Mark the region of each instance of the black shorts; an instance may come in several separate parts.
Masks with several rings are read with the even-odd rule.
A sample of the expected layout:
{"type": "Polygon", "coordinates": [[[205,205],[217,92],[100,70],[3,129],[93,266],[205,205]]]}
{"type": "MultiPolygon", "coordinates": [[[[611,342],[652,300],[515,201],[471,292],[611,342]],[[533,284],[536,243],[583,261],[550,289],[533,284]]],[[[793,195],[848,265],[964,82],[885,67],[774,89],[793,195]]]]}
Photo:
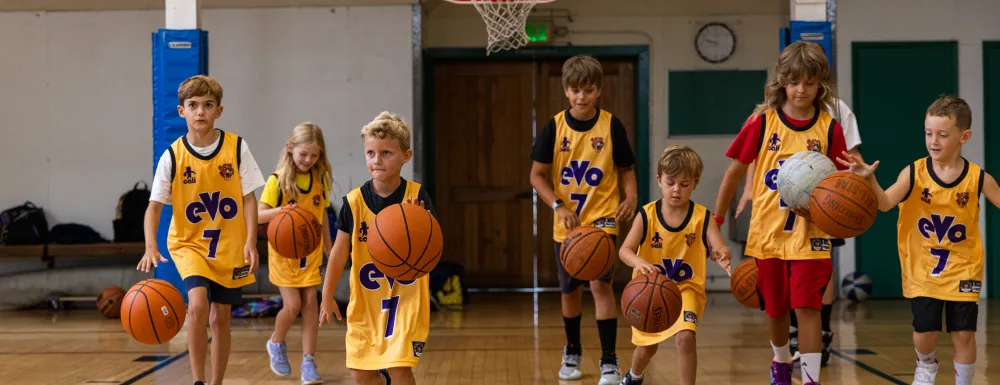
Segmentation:
{"type": "MultiPolygon", "coordinates": [[[[555,242],[555,253],[560,291],[565,294],[571,293],[587,282],[574,278],[566,271],[559,258],[560,254],[561,244],[560,242],[555,242]]],[[[614,270],[614,265],[612,265],[612,269],[605,275],[598,279],[602,282],[611,283],[614,270]]],[[[614,244],[616,244],[616,236],[609,234],[614,244]]],[[[617,260],[617,254],[612,257],[617,260]]]]}
{"type": "Polygon", "coordinates": [[[207,290],[208,298],[210,303],[217,303],[227,305],[238,306],[242,305],[242,288],[228,288],[203,276],[190,276],[184,279],[185,289],[188,293],[192,289],[198,287],[205,287],[207,290]]]}
{"type": "Polygon", "coordinates": [[[977,331],[978,311],[978,302],[948,301],[926,297],[918,297],[911,300],[911,304],[913,316],[913,325],[914,331],[919,333],[930,332],[937,332],[942,330],[942,311],[946,312],[945,316],[947,332],[964,331],[977,331]]]}

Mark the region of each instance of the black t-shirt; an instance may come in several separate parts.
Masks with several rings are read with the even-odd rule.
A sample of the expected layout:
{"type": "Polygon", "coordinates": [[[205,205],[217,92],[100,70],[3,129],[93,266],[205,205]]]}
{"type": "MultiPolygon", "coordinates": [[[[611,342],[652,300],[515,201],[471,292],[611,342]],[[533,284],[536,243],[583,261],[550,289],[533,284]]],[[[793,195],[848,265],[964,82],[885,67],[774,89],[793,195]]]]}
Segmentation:
{"type": "MultiPolygon", "coordinates": [[[[376,214],[386,207],[396,204],[403,203],[407,182],[404,178],[400,178],[401,182],[400,186],[391,194],[387,197],[382,197],[375,193],[371,179],[359,188],[363,198],[369,210],[376,214]]],[[[337,221],[337,229],[350,234],[353,230],[353,214],[349,205],[347,196],[344,196],[343,203],[337,221]]],[[[418,200],[423,202],[426,209],[431,211],[432,215],[437,217],[436,212],[424,186],[421,185],[418,194],[418,200]]]]}
{"type": "MultiPolygon", "coordinates": [[[[635,156],[629,143],[626,131],[621,121],[616,117],[612,115],[611,124],[612,157],[616,166],[623,168],[630,167],[635,164],[635,156]]],[[[556,124],[553,117],[538,136],[532,148],[531,159],[539,163],[552,164],[553,156],[556,140],[556,124]]],[[[571,129],[578,132],[586,132],[593,128],[599,119],[601,111],[599,109],[592,119],[585,121],[574,119],[567,108],[564,112],[566,122],[571,129]]]]}

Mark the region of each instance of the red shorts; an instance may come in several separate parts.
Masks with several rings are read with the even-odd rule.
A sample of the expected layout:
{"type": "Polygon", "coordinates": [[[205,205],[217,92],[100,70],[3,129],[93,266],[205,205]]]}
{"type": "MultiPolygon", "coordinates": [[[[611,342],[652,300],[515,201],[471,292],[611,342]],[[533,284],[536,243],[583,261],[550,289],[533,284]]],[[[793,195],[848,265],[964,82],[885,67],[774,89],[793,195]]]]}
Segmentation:
{"type": "Polygon", "coordinates": [[[810,308],[821,309],[823,295],[832,273],[832,259],[798,260],[785,260],[774,258],[772,259],[756,259],[758,268],[757,287],[762,308],[771,318],[777,318],[786,315],[791,309],[802,308],[810,308]]]}

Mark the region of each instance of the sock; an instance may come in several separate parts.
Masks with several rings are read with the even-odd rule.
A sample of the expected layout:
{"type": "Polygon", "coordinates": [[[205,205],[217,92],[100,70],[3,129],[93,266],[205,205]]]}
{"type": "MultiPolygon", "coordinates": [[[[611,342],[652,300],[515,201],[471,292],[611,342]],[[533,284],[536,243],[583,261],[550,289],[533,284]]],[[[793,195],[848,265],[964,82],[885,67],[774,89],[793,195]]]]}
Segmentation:
{"type": "Polygon", "coordinates": [[[306,360],[312,360],[315,358],[311,355],[307,354],[303,354],[303,359],[306,360]]]}
{"type": "Polygon", "coordinates": [[[774,345],[772,341],[771,345],[775,354],[774,361],[783,363],[787,363],[791,362],[792,357],[790,351],[789,344],[787,343],[783,346],[779,347],[774,345]]]}
{"type": "Polygon", "coordinates": [[[579,353],[581,349],[580,342],[580,329],[582,314],[571,318],[564,317],[564,322],[567,339],[567,343],[571,352],[579,353]]]}
{"type": "Polygon", "coordinates": [[[975,363],[971,364],[961,364],[957,362],[954,362],[954,366],[956,371],[956,385],[972,385],[975,367],[975,363]]]}
{"type": "Polygon", "coordinates": [[[935,353],[933,350],[931,353],[927,354],[922,354],[918,351],[916,351],[918,359],[918,362],[927,365],[931,365],[936,363],[935,353]]]}
{"type": "Polygon", "coordinates": [[[821,313],[822,331],[831,332],[830,321],[831,316],[832,312],[832,304],[823,304],[822,306],[821,313]]]}
{"type": "Polygon", "coordinates": [[[633,379],[640,380],[643,378],[643,374],[637,375],[631,370],[629,370],[629,374],[633,379]]]}
{"type": "Polygon", "coordinates": [[[615,349],[617,333],[617,318],[610,319],[597,321],[599,336],[602,348],[602,361],[614,359],[613,358],[615,354],[615,349]]]}
{"type": "Polygon", "coordinates": [[[816,383],[818,384],[820,379],[820,373],[822,357],[822,353],[806,353],[801,355],[801,364],[802,382],[803,384],[816,383]]]}

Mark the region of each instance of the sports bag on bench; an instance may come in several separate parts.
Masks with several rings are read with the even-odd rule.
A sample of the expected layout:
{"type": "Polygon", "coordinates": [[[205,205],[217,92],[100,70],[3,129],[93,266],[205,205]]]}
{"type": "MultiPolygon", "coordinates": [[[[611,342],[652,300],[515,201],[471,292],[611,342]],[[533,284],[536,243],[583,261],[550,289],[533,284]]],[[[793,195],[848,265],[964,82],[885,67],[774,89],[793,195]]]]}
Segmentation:
{"type": "Polygon", "coordinates": [[[47,242],[49,233],[49,229],[45,215],[43,210],[28,200],[25,204],[10,208],[0,213],[0,245],[26,245],[43,244],[47,242]]]}

